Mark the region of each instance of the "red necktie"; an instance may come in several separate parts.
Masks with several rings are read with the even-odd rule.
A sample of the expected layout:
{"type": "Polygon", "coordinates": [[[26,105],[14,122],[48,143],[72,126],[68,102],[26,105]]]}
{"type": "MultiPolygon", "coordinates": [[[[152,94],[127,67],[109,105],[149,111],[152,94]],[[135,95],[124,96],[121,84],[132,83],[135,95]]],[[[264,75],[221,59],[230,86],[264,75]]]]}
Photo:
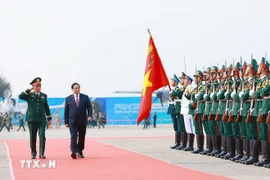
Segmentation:
{"type": "Polygon", "coordinates": [[[79,104],[78,95],[76,95],[76,104],[78,108],[79,106],[79,104]]]}

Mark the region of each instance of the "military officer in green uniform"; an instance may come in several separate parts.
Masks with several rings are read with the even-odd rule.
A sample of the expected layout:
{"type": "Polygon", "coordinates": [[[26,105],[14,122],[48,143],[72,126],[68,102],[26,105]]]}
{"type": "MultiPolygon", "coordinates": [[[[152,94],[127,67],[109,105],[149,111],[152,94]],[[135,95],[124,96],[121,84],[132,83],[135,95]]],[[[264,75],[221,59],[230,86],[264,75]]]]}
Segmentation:
{"type": "Polygon", "coordinates": [[[193,151],[192,152],[192,153],[197,154],[204,151],[204,134],[202,124],[202,116],[205,108],[205,104],[203,100],[204,94],[204,90],[205,86],[202,84],[203,78],[203,74],[199,69],[194,76],[194,79],[195,83],[197,86],[194,90],[192,94],[192,98],[193,104],[196,104],[196,109],[194,113],[194,123],[196,138],[197,145],[197,149],[193,151]]]}
{"type": "Polygon", "coordinates": [[[232,100],[233,98],[233,105],[232,109],[230,113],[230,119],[231,117],[233,121],[231,122],[232,132],[234,138],[236,142],[236,144],[237,154],[233,157],[230,158],[231,161],[235,161],[241,159],[243,156],[243,141],[240,134],[240,129],[239,124],[237,121],[237,116],[238,112],[240,109],[240,101],[239,92],[241,89],[242,88],[241,84],[240,73],[241,69],[241,65],[238,61],[237,63],[233,70],[231,75],[234,77],[233,91],[231,94],[232,100]]]}
{"type": "Polygon", "coordinates": [[[186,87],[184,85],[184,81],[186,77],[186,74],[182,72],[182,75],[179,77],[180,81],[180,85],[178,90],[171,93],[170,95],[173,100],[174,98],[175,106],[175,112],[177,120],[177,130],[180,134],[180,146],[179,146],[174,149],[181,150],[185,148],[186,148],[187,142],[187,134],[185,129],[184,118],[182,113],[181,115],[181,103],[182,97],[184,93],[186,87]]]}
{"type": "Polygon", "coordinates": [[[37,154],[36,145],[36,139],[37,133],[38,131],[39,139],[39,158],[44,159],[46,158],[45,153],[44,155],[45,149],[45,141],[46,143],[45,130],[48,123],[51,128],[51,115],[47,100],[47,96],[45,93],[41,92],[41,78],[37,77],[30,83],[31,87],[23,92],[19,95],[19,98],[26,101],[28,106],[26,113],[26,120],[28,123],[30,137],[31,159],[35,159],[37,154]]]}
{"type": "Polygon", "coordinates": [[[206,135],[206,149],[202,152],[199,154],[206,155],[214,150],[213,149],[213,144],[211,140],[211,138],[209,126],[209,122],[208,118],[209,116],[209,112],[211,108],[211,101],[210,97],[211,91],[211,68],[209,67],[208,66],[204,72],[204,79],[205,83],[204,98],[203,96],[205,103],[205,108],[202,114],[202,123],[204,130],[204,131],[206,135]]]}
{"type": "Polygon", "coordinates": [[[266,164],[270,163],[270,152],[268,140],[268,131],[266,121],[267,116],[269,109],[269,100],[270,96],[269,95],[269,91],[266,86],[268,83],[268,74],[269,64],[265,58],[263,57],[261,61],[260,65],[258,69],[258,74],[260,75],[260,79],[257,86],[256,87],[256,91],[253,95],[255,99],[263,99],[262,104],[260,112],[258,115],[260,116],[257,120],[257,124],[259,131],[259,136],[261,143],[262,156],[262,160],[256,163],[254,163],[255,166],[259,166],[260,167],[265,165],[266,164]]]}
{"type": "Polygon", "coordinates": [[[211,108],[209,114],[208,122],[209,126],[209,130],[211,135],[211,142],[212,140],[214,150],[206,155],[213,156],[214,156],[220,153],[221,151],[221,137],[219,134],[217,127],[217,123],[215,120],[219,104],[219,102],[217,98],[218,88],[219,84],[218,80],[219,78],[218,74],[219,74],[217,65],[212,67],[211,76],[211,91],[210,95],[211,103],[211,108]]]}

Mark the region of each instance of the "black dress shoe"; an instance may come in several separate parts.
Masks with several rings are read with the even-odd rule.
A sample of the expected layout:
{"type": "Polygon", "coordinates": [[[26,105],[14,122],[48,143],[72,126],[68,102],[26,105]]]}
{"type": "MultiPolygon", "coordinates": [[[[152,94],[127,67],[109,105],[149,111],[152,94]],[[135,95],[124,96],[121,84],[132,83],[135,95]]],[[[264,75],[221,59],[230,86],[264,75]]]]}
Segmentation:
{"type": "Polygon", "coordinates": [[[188,146],[190,147],[187,147],[181,150],[186,151],[193,151],[194,149],[195,148],[188,146]]]}
{"type": "Polygon", "coordinates": [[[31,156],[31,159],[36,159],[36,156],[31,156]]]}
{"type": "Polygon", "coordinates": [[[39,158],[42,159],[46,159],[46,156],[42,155],[39,155],[39,158]]]}
{"type": "Polygon", "coordinates": [[[254,157],[250,157],[249,159],[243,162],[243,164],[250,165],[258,162],[258,159],[254,157]]]}
{"type": "Polygon", "coordinates": [[[71,156],[73,159],[77,159],[77,157],[76,153],[72,153],[71,156]]]}
{"type": "Polygon", "coordinates": [[[78,154],[79,159],[80,158],[84,158],[84,156],[82,152],[81,152],[79,153],[78,154]]]}

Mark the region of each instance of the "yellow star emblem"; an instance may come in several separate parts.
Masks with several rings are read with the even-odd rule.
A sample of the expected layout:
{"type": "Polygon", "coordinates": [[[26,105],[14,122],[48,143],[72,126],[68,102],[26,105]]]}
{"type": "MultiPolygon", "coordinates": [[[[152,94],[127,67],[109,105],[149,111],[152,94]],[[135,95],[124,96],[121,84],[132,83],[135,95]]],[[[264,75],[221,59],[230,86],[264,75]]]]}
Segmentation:
{"type": "Polygon", "coordinates": [[[152,70],[150,70],[145,74],[144,78],[143,93],[143,97],[145,94],[147,86],[148,87],[152,87],[152,83],[149,81],[150,71],[152,70]]]}

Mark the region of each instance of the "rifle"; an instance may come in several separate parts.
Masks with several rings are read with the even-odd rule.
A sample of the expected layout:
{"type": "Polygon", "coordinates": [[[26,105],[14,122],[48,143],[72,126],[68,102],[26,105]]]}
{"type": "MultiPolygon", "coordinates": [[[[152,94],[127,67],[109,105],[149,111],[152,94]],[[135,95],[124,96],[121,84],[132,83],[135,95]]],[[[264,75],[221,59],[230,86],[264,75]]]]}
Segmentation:
{"type": "MultiPolygon", "coordinates": [[[[228,122],[229,116],[228,117],[228,112],[229,100],[226,100],[226,105],[223,115],[223,121],[228,122]]],[[[229,92],[228,88],[229,86],[229,82],[227,78],[226,82],[227,88],[226,92],[228,93],[229,92]]]]}
{"type": "MultiPolygon", "coordinates": [[[[259,115],[257,119],[257,122],[262,123],[264,123],[264,114],[262,114],[262,109],[259,110],[259,115]]],[[[268,82],[268,69],[266,75],[265,84],[269,83],[268,82]]]]}
{"type": "MultiPolygon", "coordinates": [[[[217,111],[216,118],[215,119],[216,121],[220,121],[221,119],[221,114],[218,114],[218,110],[217,111]]],[[[219,83],[219,92],[221,92],[221,80],[219,83]]],[[[221,100],[219,100],[218,108],[219,109],[220,108],[220,104],[221,100]]]]}
{"type": "MultiPolygon", "coordinates": [[[[252,123],[252,115],[254,108],[253,110],[254,98],[251,97],[250,109],[249,109],[247,117],[246,122],[250,124],[252,123]]],[[[252,89],[254,92],[255,88],[255,78],[254,73],[253,74],[252,85],[252,89]]],[[[253,69],[252,71],[253,72],[253,69]]]]}
{"type": "Polygon", "coordinates": [[[268,116],[267,117],[266,124],[270,124],[270,111],[268,111],[268,116]]]}
{"type": "MultiPolygon", "coordinates": [[[[209,118],[210,120],[216,120],[214,119],[215,118],[214,115],[212,114],[212,110],[210,109],[210,112],[209,112],[209,118]]],[[[212,86],[212,94],[214,94],[214,91],[215,91],[215,86],[214,86],[214,82],[213,79],[211,79],[211,86],[212,86]]],[[[214,104],[214,100],[213,99],[211,101],[212,106],[214,104]]],[[[212,76],[212,75],[211,75],[212,76]]],[[[211,97],[212,98],[212,97],[211,97]]]]}
{"type": "MultiPolygon", "coordinates": [[[[233,123],[234,122],[234,118],[232,113],[235,105],[235,100],[233,97],[233,101],[232,108],[229,114],[229,118],[228,122],[233,123]]],[[[238,79],[233,79],[235,80],[234,83],[234,91],[233,91],[235,95],[236,91],[236,80],[238,79]]],[[[235,71],[233,71],[233,75],[235,76],[235,71]]]]}
{"type": "MultiPolygon", "coordinates": [[[[199,108],[198,110],[199,106],[199,102],[196,98],[196,105],[197,103],[196,108],[194,112],[194,120],[200,120],[200,117],[198,112],[199,108]]],[[[199,89],[199,85],[197,85],[196,94],[198,94],[199,89]]]]}
{"type": "MultiPolygon", "coordinates": [[[[242,113],[243,105],[243,101],[240,96],[240,108],[237,114],[236,122],[237,121],[239,123],[243,122],[242,121],[242,115],[241,117],[242,113]]],[[[242,77],[241,75],[242,80],[241,85],[241,91],[238,92],[244,91],[244,82],[245,84],[244,79],[244,72],[242,67],[241,69],[242,75],[241,73],[242,77]]],[[[242,56],[240,59],[241,67],[242,65],[242,56]]]]}

